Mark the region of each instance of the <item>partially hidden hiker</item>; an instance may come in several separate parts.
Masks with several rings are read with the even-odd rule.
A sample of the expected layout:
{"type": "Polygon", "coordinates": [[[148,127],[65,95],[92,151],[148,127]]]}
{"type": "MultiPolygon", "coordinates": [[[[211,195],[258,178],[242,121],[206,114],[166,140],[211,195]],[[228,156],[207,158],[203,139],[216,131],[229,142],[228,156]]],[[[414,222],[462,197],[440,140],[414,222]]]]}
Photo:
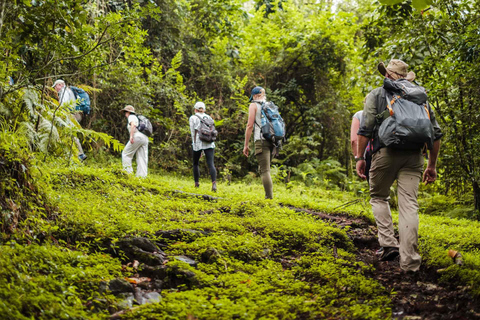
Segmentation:
{"type": "Polygon", "coordinates": [[[216,176],[217,172],[214,163],[215,142],[217,135],[215,128],[213,119],[205,113],[206,107],[203,102],[196,102],[194,106],[195,114],[190,117],[189,121],[192,140],[193,156],[193,172],[195,187],[199,188],[199,179],[200,175],[199,162],[203,152],[205,155],[212,183],[212,191],[217,192],[216,176]]]}
{"type": "MultiPolygon", "coordinates": [[[[74,117],[79,124],[82,120],[84,112],[85,111],[77,109],[77,105],[82,104],[85,99],[77,98],[71,87],[67,87],[64,81],[59,79],[54,82],[52,87],[55,89],[58,95],[60,106],[66,104],[71,104],[70,108],[72,112],[74,117]]],[[[78,157],[82,162],[88,157],[84,153],[80,140],[76,137],[74,137],[75,143],[79,152],[78,157]]],[[[90,100],[88,98],[88,106],[90,100]]]]}
{"type": "MultiPolygon", "coordinates": [[[[422,175],[424,184],[432,183],[437,179],[436,166],[442,134],[433,111],[428,103],[425,89],[412,83],[415,77],[414,72],[408,72],[408,65],[400,60],[392,59],[386,68],[382,62],[378,66],[379,72],[385,77],[383,87],[374,89],[367,96],[363,112],[363,119],[358,134],[358,154],[363,154],[369,140],[373,137],[373,152],[370,173],[370,190],[372,210],[377,223],[379,244],[383,249],[380,256],[380,261],[390,261],[400,255],[400,268],[407,273],[419,271],[421,263],[421,257],[418,252],[418,230],[419,224],[417,194],[424,166],[422,147],[427,146],[430,152],[427,167],[422,175]],[[389,202],[390,187],[397,179],[399,222],[399,243],[395,237],[389,202]]],[[[366,160],[359,157],[356,166],[357,174],[365,179],[366,160]]]]}
{"type": "MultiPolygon", "coordinates": [[[[136,174],[137,177],[146,177],[148,172],[148,146],[149,140],[147,134],[143,133],[138,129],[140,125],[139,119],[140,115],[137,115],[133,106],[127,105],[122,111],[127,119],[127,128],[129,135],[129,140],[122,152],[122,164],[127,173],[133,173],[132,162],[134,155],[136,154],[137,169],[136,174]]],[[[150,133],[151,135],[151,128],[150,133]]]]}
{"type": "Polygon", "coordinates": [[[246,128],[243,154],[248,157],[249,155],[249,143],[253,130],[254,138],[255,154],[258,162],[259,168],[266,199],[273,199],[273,185],[270,173],[270,166],[273,155],[277,153],[285,134],[285,126],[278,112],[278,108],[271,102],[267,102],[264,88],[257,86],[251,92],[248,121],[246,128]]]}
{"type": "Polygon", "coordinates": [[[357,133],[360,127],[363,117],[363,109],[354,114],[351,125],[351,131],[350,140],[351,144],[352,152],[356,161],[363,158],[366,162],[365,174],[367,182],[369,182],[369,171],[370,169],[372,156],[371,151],[371,146],[369,142],[368,144],[365,153],[361,155],[357,153],[358,149],[358,138],[357,133]]]}

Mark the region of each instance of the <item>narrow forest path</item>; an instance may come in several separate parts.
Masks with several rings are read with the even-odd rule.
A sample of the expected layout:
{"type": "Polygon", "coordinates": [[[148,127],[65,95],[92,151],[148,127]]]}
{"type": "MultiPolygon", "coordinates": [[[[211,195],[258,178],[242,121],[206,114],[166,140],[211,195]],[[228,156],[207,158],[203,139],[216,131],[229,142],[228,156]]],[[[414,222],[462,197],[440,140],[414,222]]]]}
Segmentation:
{"type": "Polygon", "coordinates": [[[429,268],[422,264],[420,271],[414,275],[408,275],[401,271],[398,258],[390,262],[383,262],[379,260],[375,253],[379,247],[377,239],[377,228],[369,222],[363,219],[344,216],[332,215],[301,208],[289,207],[298,212],[305,212],[313,215],[322,220],[331,222],[342,228],[349,227],[347,233],[353,241],[357,250],[357,260],[374,267],[371,277],[383,285],[388,291],[392,292],[392,319],[427,320],[445,320],[480,319],[480,299],[473,297],[469,292],[469,287],[459,285],[452,281],[451,283],[440,282],[440,275],[436,269],[429,268]]]}

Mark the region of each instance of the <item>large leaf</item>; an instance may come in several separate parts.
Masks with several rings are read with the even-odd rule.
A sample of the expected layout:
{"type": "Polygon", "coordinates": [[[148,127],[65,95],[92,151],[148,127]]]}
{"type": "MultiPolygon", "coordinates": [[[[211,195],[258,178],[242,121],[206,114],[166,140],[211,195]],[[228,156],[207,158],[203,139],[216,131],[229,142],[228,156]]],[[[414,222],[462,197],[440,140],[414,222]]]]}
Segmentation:
{"type": "Polygon", "coordinates": [[[394,5],[402,2],[405,0],[380,0],[380,3],[387,5],[394,5]]]}
{"type": "Polygon", "coordinates": [[[412,4],[415,9],[421,10],[426,8],[433,4],[433,0],[413,0],[412,4]]]}
{"type": "MultiPolygon", "coordinates": [[[[432,5],[433,1],[434,0],[412,0],[412,6],[416,9],[420,10],[424,9],[429,6],[432,5]]],[[[380,2],[381,3],[385,5],[393,5],[398,4],[404,2],[404,0],[379,0],[380,2]]]]}

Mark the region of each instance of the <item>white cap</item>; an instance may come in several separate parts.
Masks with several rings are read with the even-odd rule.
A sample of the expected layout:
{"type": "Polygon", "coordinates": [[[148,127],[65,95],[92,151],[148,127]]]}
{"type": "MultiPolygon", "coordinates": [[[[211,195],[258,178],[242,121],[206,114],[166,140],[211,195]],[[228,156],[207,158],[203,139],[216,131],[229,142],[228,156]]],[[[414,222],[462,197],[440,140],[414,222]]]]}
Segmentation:
{"type": "Polygon", "coordinates": [[[62,80],[61,79],[57,79],[52,86],[53,88],[58,84],[64,84],[66,83],[62,80]]]}
{"type": "Polygon", "coordinates": [[[198,110],[199,109],[204,108],[202,109],[206,110],[205,104],[202,102],[196,102],[196,105],[195,103],[194,108],[198,110]]]}

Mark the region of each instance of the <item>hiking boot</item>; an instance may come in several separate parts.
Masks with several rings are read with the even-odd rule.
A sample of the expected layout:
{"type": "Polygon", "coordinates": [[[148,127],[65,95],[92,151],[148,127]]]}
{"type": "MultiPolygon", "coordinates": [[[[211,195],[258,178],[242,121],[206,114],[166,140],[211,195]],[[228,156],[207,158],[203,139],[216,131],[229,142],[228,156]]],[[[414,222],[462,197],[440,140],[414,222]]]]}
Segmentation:
{"type": "Polygon", "coordinates": [[[380,247],[379,249],[375,251],[375,255],[380,257],[383,253],[384,251],[384,247],[380,247]]]}
{"type": "Polygon", "coordinates": [[[217,191],[217,187],[216,182],[215,180],[213,183],[212,181],[212,191],[215,192],[217,191]]]}
{"type": "Polygon", "coordinates": [[[195,182],[195,188],[199,188],[199,182],[195,182]]]}
{"type": "Polygon", "coordinates": [[[79,160],[83,162],[87,157],[85,154],[81,154],[78,156],[79,160]]]}
{"type": "Polygon", "coordinates": [[[395,247],[384,247],[383,253],[381,255],[379,259],[381,261],[393,261],[399,254],[399,249],[395,247]]]}

